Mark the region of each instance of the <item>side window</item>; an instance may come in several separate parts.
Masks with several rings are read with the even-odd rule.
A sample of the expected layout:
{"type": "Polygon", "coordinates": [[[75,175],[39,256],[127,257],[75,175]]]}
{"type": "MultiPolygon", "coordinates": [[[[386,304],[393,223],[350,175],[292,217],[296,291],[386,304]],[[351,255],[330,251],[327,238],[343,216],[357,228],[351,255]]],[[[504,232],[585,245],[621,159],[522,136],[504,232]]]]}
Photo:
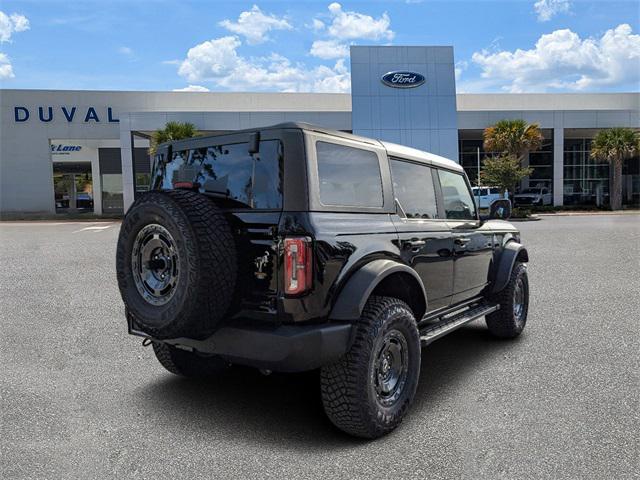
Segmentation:
{"type": "Polygon", "coordinates": [[[432,175],[432,169],[427,166],[394,159],[390,159],[394,193],[408,218],[419,219],[431,219],[438,218],[435,192],[432,175]]]}
{"type": "Polygon", "coordinates": [[[492,195],[500,194],[500,190],[497,188],[492,188],[491,187],[490,192],[492,195]]]}
{"type": "Polygon", "coordinates": [[[469,192],[464,175],[443,170],[438,171],[443,196],[446,218],[451,219],[476,220],[476,215],[475,204],[469,192]]]}
{"type": "Polygon", "coordinates": [[[382,184],[378,156],[375,152],[352,147],[319,141],[316,145],[320,200],[323,205],[365,207],[382,207],[383,201],[382,184]]]}

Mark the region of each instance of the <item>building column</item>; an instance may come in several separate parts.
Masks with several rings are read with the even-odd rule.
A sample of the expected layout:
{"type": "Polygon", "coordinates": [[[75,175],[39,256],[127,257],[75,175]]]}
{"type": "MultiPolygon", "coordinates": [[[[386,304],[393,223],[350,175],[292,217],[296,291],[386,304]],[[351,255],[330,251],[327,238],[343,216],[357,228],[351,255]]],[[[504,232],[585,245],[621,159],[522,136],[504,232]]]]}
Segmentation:
{"type": "Polygon", "coordinates": [[[553,131],[553,202],[554,206],[562,206],[564,198],[564,129],[561,127],[556,127],[553,131]]]}
{"type": "Polygon", "coordinates": [[[124,214],[133,203],[135,199],[134,185],[133,150],[133,142],[132,133],[129,126],[131,122],[121,114],[120,123],[121,163],[123,187],[123,198],[124,214]]]}
{"type": "Polygon", "coordinates": [[[99,149],[96,149],[96,155],[92,158],[91,163],[92,185],[93,198],[94,210],[94,214],[99,215],[103,215],[102,206],[102,191],[100,171],[99,162],[99,149]]]}

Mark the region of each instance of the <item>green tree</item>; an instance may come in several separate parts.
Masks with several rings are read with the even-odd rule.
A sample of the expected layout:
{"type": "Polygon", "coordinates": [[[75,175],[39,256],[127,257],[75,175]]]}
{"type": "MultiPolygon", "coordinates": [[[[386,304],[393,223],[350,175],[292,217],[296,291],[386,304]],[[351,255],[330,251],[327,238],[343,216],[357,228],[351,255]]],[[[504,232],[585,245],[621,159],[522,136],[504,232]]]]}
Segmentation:
{"type": "Polygon", "coordinates": [[[187,138],[191,138],[200,135],[193,124],[189,123],[175,122],[172,121],[167,123],[163,129],[157,130],[152,134],[149,151],[150,155],[155,155],[158,145],[165,142],[187,138]]]}
{"type": "Polygon", "coordinates": [[[497,122],[496,124],[485,129],[483,133],[484,147],[485,151],[495,152],[502,156],[509,156],[517,159],[520,164],[525,156],[530,152],[538,150],[541,146],[543,141],[543,136],[537,123],[529,124],[523,120],[519,119],[505,119],[497,122]]]}
{"type": "Polygon", "coordinates": [[[484,185],[494,185],[500,188],[504,198],[506,189],[513,192],[516,186],[520,183],[522,179],[530,175],[533,169],[521,166],[520,159],[512,155],[505,155],[492,157],[485,159],[484,165],[481,171],[481,180],[484,185]]]}
{"type": "Polygon", "coordinates": [[[618,210],[622,208],[622,172],[623,162],[640,154],[640,134],[632,129],[620,127],[602,130],[596,135],[591,144],[590,158],[608,162],[613,169],[613,186],[610,198],[611,210],[618,210]]]}

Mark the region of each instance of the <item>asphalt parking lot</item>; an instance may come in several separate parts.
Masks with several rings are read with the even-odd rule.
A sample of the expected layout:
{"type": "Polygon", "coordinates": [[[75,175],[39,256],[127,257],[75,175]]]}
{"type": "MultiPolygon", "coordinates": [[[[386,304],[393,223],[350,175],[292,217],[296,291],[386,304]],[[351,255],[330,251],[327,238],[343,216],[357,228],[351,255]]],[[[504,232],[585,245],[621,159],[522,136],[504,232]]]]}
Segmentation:
{"type": "Polygon", "coordinates": [[[352,439],[337,431],[323,415],[316,374],[263,376],[250,369],[236,368],[220,379],[205,383],[173,377],[157,363],[150,348],[142,348],[139,338],[128,337],[113,267],[118,223],[0,223],[0,334],[1,384],[0,458],[2,478],[451,478],[480,479],[638,478],[640,417],[640,215],[547,217],[538,222],[519,223],[530,254],[531,305],[528,328],[517,341],[498,341],[491,338],[480,320],[424,349],[421,378],[414,407],[398,431],[373,443],[352,439]]]}

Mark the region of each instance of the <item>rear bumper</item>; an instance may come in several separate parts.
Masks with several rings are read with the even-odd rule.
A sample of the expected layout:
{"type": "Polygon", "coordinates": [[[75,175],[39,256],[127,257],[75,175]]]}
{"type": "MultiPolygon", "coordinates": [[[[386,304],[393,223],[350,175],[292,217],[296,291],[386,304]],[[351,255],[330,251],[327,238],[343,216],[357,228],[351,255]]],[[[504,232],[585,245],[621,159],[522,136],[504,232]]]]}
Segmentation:
{"type": "MultiPolygon", "coordinates": [[[[283,372],[297,372],[311,370],[334,361],[346,353],[350,345],[352,325],[348,323],[326,323],[319,325],[286,325],[274,326],[238,325],[222,327],[209,337],[203,340],[184,338],[168,339],[163,342],[188,350],[194,350],[201,353],[219,355],[234,363],[283,372]]],[[[147,336],[131,329],[132,334],[147,336]]]]}

